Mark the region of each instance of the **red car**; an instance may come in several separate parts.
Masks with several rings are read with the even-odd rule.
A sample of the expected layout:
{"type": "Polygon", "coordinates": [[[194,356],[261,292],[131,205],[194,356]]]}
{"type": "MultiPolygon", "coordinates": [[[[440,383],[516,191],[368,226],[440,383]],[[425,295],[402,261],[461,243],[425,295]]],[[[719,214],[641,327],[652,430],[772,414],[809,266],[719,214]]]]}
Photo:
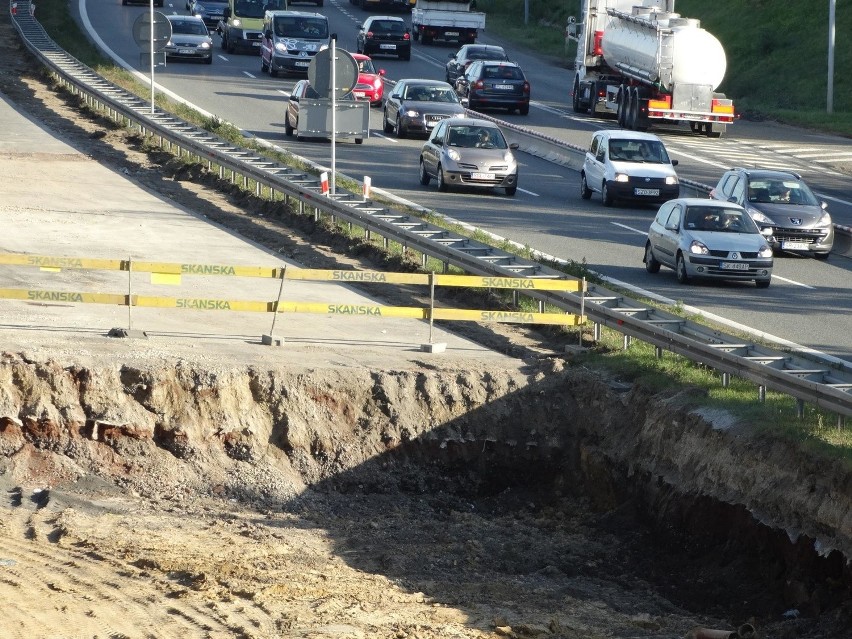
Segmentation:
{"type": "Polygon", "coordinates": [[[358,64],[359,68],[359,75],[357,83],[353,90],[356,99],[361,100],[369,100],[371,106],[381,106],[382,102],[384,89],[382,76],[386,75],[384,69],[376,70],[370,57],[366,55],[355,53],[351,54],[358,64]]]}

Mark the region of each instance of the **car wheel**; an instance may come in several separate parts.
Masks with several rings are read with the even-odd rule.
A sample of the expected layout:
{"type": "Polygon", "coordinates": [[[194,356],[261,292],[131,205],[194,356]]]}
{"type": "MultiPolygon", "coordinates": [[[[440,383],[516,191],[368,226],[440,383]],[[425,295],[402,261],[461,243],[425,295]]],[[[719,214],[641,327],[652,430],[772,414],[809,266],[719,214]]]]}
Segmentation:
{"type": "Polygon", "coordinates": [[[513,185],[515,186],[505,187],[505,192],[507,196],[511,197],[515,196],[515,195],[517,191],[517,185],[513,185]]]}
{"type": "Polygon", "coordinates": [[[602,195],[602,199],[604,206],[609,207],[614,206],[614,199],[607,185],[606,180],[602,184],[602,189],[601,191],[602,195]]]}
{"type": "Polygon", "coordinates": [[[220,44],[221,49],[226,50],[227,50],[227,41],[225,33],[223,32],[220,37],[221,37],[220,44]]]}
{"type": "Polygon", "coordinates": [[[318,7],[323,7],[324,3],[324,0],[317,0],[316,5],[318,7]]]}
{"type": "Polygon", "coordinates": [[[756,280],[755,283],[757,288],[764,289],[768,288],[770,285],[771,281],[770,279],[766,279],[764,280],[756,280]]]}
{"type": "Polygon", "coordinates": [[[389,133],[393,132],[394,128],[388,121],[387,116],[387,110],[385,109],[383,116],[383,130],[385,133],[389,133]]]}
{"type": "Polygon", "coordinates": [[[407,133],[403,127],[401,123],[401,119],[398,114],[395,126],[395,134],[397,138],[402,139],[406,137],[407,133]]]}
{"type": "Polygon", "coordinates": [[[236,47],[235,47],[234,43],[231,42],[230,38],[228,38],[226,44],[226,51],[231,54],[235,53],[236,47]]]}
{"type": "Polygon", "coordinates": [[[261,72],[267,72],[269,68],[265,61],[265,60],[261,54],[261,72]]]}
{"type": "Polygon", "coordinates": [[[355,138],[355,144],[358,145],[363,144],[363,138],[355,138]]]}
{"type": "Polygon", "coordinates": [[[442,192],[448,192],[448,186],[445,180],[443,170],[439,165],[437,175],[438,190],[442,192]]]}
{"type": "Polygon", "coordinates": [[[269,75],[274,78],[278,76],[278,69],[276,68],[273,60],[270,60],[269,67],[268,65],[269,71],[269,75]]]}
{"type": "Polygon", "coordinates": [[[411,54],[410,50],[407,51],[399,55],[399,58],[406,61],[410,60],[411,56],[411,54]]]}
{"type": "Polygon", "coordinates": [[[827,253],[815,253],[813,254],[816,259],[823,260],[827,260],[830,254],[830,252],[825,252],[827,253]]]}
{"type": "Polygon", "coordinates": [[[522,105],[519,109],[519,111],[520,115],[525,116],[529,114],[529,106],[527,103],[526,105],[522,105]]]}
{"type": "Polygon", "coordinates": [[[581,198],[586,200],[590,199],[592,194],[592,190],[588,186],[585,174],[581,174],[581,179],[580,192],[581,198]]]}
{"type": "Polygon", "coordinates": [[[205,59],[205,63],[209,65],[210,63],[211,65],[213,60],[212,58],[212,54],[211,56],[205,59]]]}
{"type": "Polygon", "coordinates": [[[291,125],[290,123],[289,112],[285,112],[285,134],[288,136],[292,136],[294,131],[294,129],[291,125]]]}
{"type": "Polygon", "coordinates": [[[653,254],[650,242],[647,242],[645,250],[645,256],[644,260],[646,271],[649,273],[658,273],[660,269],[661,265],[655,258],[653,254]]]}
{"type": "Polygon", "coordinates": [[[424,161],[421,158],[419,166],[419,180],[421,185],[427,186],[430,182],[431,178],[426,170],[424,161]]]}
{"type": "Polygon", "coordinates": [[[686,269],[685,263],[685,259],[682,253],[678,253],[676,261],[676,273],[677,281],[682,284],[686,284],[690,282],[690,279],[686,269]]]}

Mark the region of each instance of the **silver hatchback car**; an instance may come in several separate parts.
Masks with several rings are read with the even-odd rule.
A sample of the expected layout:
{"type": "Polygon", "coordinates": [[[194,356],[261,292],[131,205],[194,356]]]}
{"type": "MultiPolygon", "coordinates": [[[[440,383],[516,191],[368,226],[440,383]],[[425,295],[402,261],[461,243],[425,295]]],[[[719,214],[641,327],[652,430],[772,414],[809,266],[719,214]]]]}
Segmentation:
{"type": "Polygon", "coordinates": [[[429,185],[431,178],[437,178],[439,191],[447,191],[450,186],[489,188],[504,188],[507,196],[515,196],[518,184],[518,164],[513,153],[518,147],[517,143],[509,144],[498,126],[487,120],[466,118],[450,118],[439,122],[421,150],[419,164],[419,176],[421,185],[429,185]]]}
{"type": "Polygon", "coordinates": [[[773,252],[767,240],[745,210],[736,204],[697,198],[673,199],[662,205],[649,229],[643,259],[648,273],[657,273],[662,265],[674,269],[679,283],[687,283],[694,278],[725,280],[753,280],[758,288],[765,288],[770,285],[773,262],[773,252]]]}

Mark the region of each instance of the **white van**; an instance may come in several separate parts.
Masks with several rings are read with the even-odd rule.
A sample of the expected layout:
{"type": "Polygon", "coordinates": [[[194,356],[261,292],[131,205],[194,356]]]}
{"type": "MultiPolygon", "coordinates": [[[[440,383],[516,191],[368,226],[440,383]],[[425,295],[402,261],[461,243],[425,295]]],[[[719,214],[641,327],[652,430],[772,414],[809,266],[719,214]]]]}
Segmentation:
{"type": "Polygon", "coordinates": [[[657,205],[680,196],[679,180],[674,168],[678,161],[671,160],[661,140],[653,134],[622,130],[601,130],[593,133],[591,144],[586,153],[581,173],[581,197],[588,200],[594,192],[601,193],[604,206],[611,206],[618,200],[629,200],[657,205]]]}
{"type": "Polygon", "coordinates": [[[306,74],[312,59],[319,51],[328,47],[332,38],[336,38],[336,34],[329,33],[328,19],[324,14],[298,11],[266,11],[264,19],[261,46],[261,70],[269,72],[275,78],[280,70],[289,73],[306,74]]]}

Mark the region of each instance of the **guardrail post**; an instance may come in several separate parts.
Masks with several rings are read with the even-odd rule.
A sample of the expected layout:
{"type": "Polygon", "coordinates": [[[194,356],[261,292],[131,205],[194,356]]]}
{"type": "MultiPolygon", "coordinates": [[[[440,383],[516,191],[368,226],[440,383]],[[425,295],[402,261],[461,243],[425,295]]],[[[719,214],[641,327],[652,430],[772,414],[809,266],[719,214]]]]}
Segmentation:
{"type": "Polygon", "coordinates": [[[800,399],[796,399],[796,412],[797,418],[801,419],[804,418],[804,400],[800,399]]]}
{"type": "Polygon", "coordinates": [[[725,388],[729,387],[730,383],[730,374],[726,372],[722,372],[722,377],[721,384],[722,382],[722,387],[725,388]]]}
{"type": "Polygon", "coordinates": [[[758,399],[760,403],[765,403],[766,397],[766,386],[764,385],[759,385],[758,388],[758,399]]]}
{"type": "Polygon", "coordinates": [[[623,334],[623,350],[628,350],[630,345],[631,339],[630,335],[625,334],[624,336],[623,334]]]}
{"type": "MultiPolygon", "coordinates": [[[[539,313],[545,313],[545,301],[540,299],[541,300],[537,300],[538,310],[539,313]]],[[[519,304],[518,291],[513,290],[513,301],[516,308],[519,304]]]]}
{"type": "Polygon", "coordinates": [[[595,342],[599,342],[601,339],[602,325],[596,321],[593,325],[593,338],[595,342]]]}
{"type": "Polygon", "coordinates": [[[659,346],[655,346],[655,358],[658,359],[662,359],[663,355],[663,348],[659,346]]]}

